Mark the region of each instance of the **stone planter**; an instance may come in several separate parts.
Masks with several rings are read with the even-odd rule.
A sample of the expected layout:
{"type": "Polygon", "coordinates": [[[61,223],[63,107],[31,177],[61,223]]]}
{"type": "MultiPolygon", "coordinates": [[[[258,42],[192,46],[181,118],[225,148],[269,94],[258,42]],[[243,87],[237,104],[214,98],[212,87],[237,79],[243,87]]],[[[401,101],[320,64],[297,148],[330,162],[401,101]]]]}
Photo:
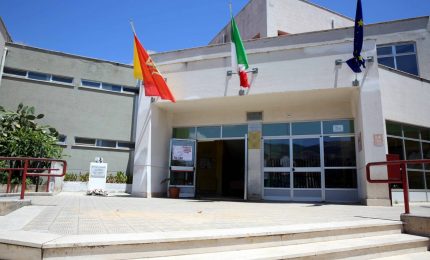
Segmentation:
{"type": "MultiPolygon", "coordinates": [[[[64,181],[63,184],[62,191],[69,192],[86,192],[87,190],[87,182],[74,182],[64,181]]],[[[131,184],[106,183],[106,191],[109,193],[122,193],[126,192],[131,193],[131,184]]]]}

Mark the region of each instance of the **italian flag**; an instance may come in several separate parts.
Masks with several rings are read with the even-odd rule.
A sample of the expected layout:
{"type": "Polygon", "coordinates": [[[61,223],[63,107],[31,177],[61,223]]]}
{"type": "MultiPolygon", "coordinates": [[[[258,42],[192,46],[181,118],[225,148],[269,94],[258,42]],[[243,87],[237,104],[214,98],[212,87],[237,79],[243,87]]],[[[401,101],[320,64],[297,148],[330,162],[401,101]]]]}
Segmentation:
{"type": "Polygon", "coordinates": [[[232,68],[235,69],[236,67],[240,78],[240,86],[245,88],[249,88],[250,84],[248,80],[247,72],[245,71],[249,68],[246,52],[237,26],[235,21],[232,16],[231,23],[231,36],[232,40],[231,47],[231,52],[232,68]]]}

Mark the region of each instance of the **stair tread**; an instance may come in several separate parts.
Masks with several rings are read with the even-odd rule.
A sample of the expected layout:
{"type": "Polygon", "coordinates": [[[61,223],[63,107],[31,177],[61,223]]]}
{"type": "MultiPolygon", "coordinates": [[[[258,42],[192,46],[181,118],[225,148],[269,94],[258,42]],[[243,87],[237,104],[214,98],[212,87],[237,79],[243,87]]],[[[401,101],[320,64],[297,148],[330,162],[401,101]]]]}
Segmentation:
{"type": "MultiPolygon", "coordinates": [[[[218,229],[208,230],[187,231],[159,232],[136,234],[133,237],[128,234],[118,234],[112,235],[108,234],[98,235],[71,235],[62,237],[46,243],[43,246],[43,248],[71,247],[90,246],[97,246],[108,245],[113,243],[118,244],[145,244],[165,242],[171,242],[212,239],[220,239],[245,237],[292,234],[308,232],[318,232],[330,230],[337,230],[359,228],[366,228],[380,226],[392,226],[395,228],[401,225],[401,221],[373,220],[362,220],[358,221],[332,222],[296,225],[255,227],[251,228],[218,229]]],[[[3,240],[0,234],[0,242],[3,240]]],[[[9,236],[7,240],[12,240],[9,236]]]]}
{"type": "Polygon", "coordinates": [[[426,260],[430,259],[430,252],[428,251],[424,252],[420,252],[416,253],[403,254],[394,256],[385,257],[373,258],[375,260],[426,260]]]}
{"type": "Polygon", "coordinates": [[[225,251],[221,252],[205,253],[189,255],[162,257],[150,258],[159,260],[164,259],[211,259],[209,258],[217,259],[272,259],[287,258],[309,256],[353,250],[379,247],[417,242],[428,242],[429,238],[415,236],[404,234],[393,234],[370,237],[349,239],[302,244],[250,249],[225,251]]]}

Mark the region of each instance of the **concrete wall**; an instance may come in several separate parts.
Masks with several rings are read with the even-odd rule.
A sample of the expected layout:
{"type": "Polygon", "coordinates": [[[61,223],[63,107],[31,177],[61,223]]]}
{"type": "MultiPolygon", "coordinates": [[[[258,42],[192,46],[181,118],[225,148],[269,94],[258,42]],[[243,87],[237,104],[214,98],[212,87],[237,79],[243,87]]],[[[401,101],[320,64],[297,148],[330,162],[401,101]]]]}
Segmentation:
{"type": "Polygon", "coordinates": [[[39,72],[62,76],[74,77],[73,85],[58,84],[4,75],[0,92],[0,104],[9,110],[15,110],[20,102],[35,107],[37,113],[46,114],[40,123],[53,126],[62,134],[67,135],[66,146],[64,152],[65,158],[69,163],[69,171],[89,171],[89,163],[97,156],[102,156],[109,166],[109,171],[126,171],[131,173],[130,151],[110,149],[80,147],[74,145],[74,137],[81,137],[122,141],[133,141],[132,131],[133,123],[133,114],[135,98],[134,94],[123,94],[79,87],[81,79],[86,79],[129,86],[134,86],[132,71],[129,66],[113,64],[109,62],[95,61],[80,57],[61,54],[13,44],[8,44],[9,50],[6,61],[6,67],[39,72]]]}
{"type": "Polygon", "coordinates": [[[421,80],[419,78],[406,76],[403,74],[394,72],[384,68],[379,69],[383,100],[382,101],[384,116],[385,120],[396,121],[419,126],[430,127],[430,118],[428,114],[430,110],[430,82],[421,80]]]}
{"type": "Polygon", "coordinates": [[[344,27],[354,26],[354,21],[344,16],[313,4],[306,1],[298,0],[267,0],[267,37],[278,36],[278,30],[291,34],[302,33],[314,31],[326,30],[344,27]]]}
{"type": "MultiPolygon", "coordinates": [[[[242,39],[245,40],[251,39],[259,33],[261,37],[267,37],[267,0],[251,0],[235,17],[236,23],[241,34],[242,39]]],[[[213,38],[209,44],[218,44],[227,43],[231,41],[231,30],[230,21],[228,21],[228,24],[213,38]]]]}
{"type": "MultiPolygon", "coordinates": [[[[291,34],[301,33],[313,31],[333,29],[343,27],[353,26],[354,22],[350,19],[346,17],[308,2],[300,0],[252,0],[234,17],[237,24],[243,40],[253,39],[258,33],[260,38],[273,37],[278,36],[278,30],[291,34]],[[334,25],[332,28],[332,19],[334,25]]],[[[230,26],[228,23],[211,41],[209,44],[219,44],[231,41],[230,26]]]]}

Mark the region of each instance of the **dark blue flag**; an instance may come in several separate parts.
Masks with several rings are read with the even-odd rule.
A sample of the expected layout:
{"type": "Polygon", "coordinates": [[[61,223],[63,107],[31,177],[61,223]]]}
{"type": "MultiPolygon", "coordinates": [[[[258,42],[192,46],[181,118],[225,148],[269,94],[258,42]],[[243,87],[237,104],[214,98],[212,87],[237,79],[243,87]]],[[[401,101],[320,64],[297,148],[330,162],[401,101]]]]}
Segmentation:
{"type": "Polygon", "coordinates": [[[346,61],[346,62],[351,69],[356,73],[358,73],[362,72],[361,67],[365,68],[365,61],[361,55],[362,47],[363,46],[364,26],[361,0],[358,0],[357,3],[356,15],[355,19],[354,40],[354,50],[353,55],[354,57],[346,61]]]}

